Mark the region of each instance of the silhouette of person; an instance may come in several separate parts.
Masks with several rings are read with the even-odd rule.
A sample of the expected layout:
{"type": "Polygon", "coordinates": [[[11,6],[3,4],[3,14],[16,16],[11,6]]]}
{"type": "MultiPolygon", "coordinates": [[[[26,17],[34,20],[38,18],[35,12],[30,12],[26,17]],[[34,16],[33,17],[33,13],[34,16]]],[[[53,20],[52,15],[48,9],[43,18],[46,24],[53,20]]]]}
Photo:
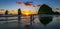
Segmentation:
{"type": "Polygon", "coordinates": [[[30,20],[31,26],[33,22],[34,24],[34,15],[30,15],[30,20]]]}

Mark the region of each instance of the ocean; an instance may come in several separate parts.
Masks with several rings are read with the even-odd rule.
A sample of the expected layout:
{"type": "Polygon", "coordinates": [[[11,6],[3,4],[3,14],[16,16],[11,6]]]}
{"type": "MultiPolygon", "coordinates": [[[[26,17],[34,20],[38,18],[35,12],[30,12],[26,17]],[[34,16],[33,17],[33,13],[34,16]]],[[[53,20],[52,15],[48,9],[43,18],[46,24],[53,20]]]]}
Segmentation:
{"type": "MultiPolygon", "coordinates": [[[[52,16],[52,21],[50,22],[46,25],[45,25],[38,19],[40,19],[42,18],[38,16],[40,15],[36,15],[35,14],[34,19],[32,22],[30,17],[32,16],[21,16],[20,21],[18,21],[18,16],[14,17],[0,17],[0,29],[55,29],[60,28],[60,15],[55,15],[53,16],[52,14],[51,18],[52,16]],[[31,23],[32,23],[32,24],[31,25],[31,23]]],[[[51,16],[45,16],[48,17],[50,17],[51,16]]],[[[42,16],[44,17],[46,17],[44,16],[42,16]]]]}

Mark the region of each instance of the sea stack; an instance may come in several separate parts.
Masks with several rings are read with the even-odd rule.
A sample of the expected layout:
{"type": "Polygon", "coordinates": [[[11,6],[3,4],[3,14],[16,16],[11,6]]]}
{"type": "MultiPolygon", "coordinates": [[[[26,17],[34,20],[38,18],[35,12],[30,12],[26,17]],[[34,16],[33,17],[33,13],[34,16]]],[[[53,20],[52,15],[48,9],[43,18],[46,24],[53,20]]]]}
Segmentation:
{"type": "Polygon", "coordinates": [[[39,20],[41,23],[45,25],[52,21],[52,17],[51,16],[45,17],[41,17],[40,14],[53,14],[52,11],[53,13],[52,8],[45,4],[44,4],[39,8],[38,12],[39,16],[39,20]]]}

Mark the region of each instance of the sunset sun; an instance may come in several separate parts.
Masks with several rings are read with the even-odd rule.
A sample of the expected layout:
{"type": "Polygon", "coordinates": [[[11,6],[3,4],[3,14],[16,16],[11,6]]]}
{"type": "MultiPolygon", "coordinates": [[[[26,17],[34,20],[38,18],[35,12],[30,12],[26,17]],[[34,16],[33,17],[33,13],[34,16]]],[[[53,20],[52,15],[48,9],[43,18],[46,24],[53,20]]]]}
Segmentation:
{"type": "Polygon", "coordinates": [[[31,15],[33,13],[30,11],[25,11],[27,10],[23,11],[23,13],[21,14],[27,15],[31,15]]]}
{"type": "Polygon", "coordinates": [[[27,12],[26,11],[25,15],[29,15],[31,13],[27,12]]]}

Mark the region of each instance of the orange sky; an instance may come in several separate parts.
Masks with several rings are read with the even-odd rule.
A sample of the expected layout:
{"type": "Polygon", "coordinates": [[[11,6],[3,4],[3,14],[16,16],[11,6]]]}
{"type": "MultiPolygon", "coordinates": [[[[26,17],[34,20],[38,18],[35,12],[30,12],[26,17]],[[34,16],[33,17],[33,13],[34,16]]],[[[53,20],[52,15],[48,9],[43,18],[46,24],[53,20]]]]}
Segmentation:
{"type": "MultiPolygon", "coordinates": [[[[31,14],[38,14],[36,13],[38,12],[29,10],[26,10],[22,11],[22,14],[28,14],[26,13],[31,14]]],[[[18,11],[16,10],[12,11],[9,11],[8,14],[18,14],[18,11]]],[[[0,11],[0,14],[4,14],[6,12],[4,11],[0,11]]]]}
{"type": "Polygon", "coordinates": [[[27,15],[32,14],[37,14],[37,12],[36,11],[26,10],[21,13],[27,15]]]}

